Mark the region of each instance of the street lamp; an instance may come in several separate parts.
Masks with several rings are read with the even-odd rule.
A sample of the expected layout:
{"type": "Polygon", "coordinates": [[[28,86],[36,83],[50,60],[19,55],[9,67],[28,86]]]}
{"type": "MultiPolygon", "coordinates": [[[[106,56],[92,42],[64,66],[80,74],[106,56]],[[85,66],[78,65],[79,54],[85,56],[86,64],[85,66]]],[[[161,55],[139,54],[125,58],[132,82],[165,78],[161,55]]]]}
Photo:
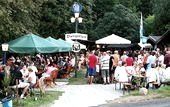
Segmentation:
{"type": "Polygon", "coordinates": [[[8,50],[9,44],[5,43],[0,46],[2,46],[3,56],[3,64],[6,64],[6,53],[8,50]]]}
{"type": "MultiPolygon", "coordinates": [[[[78,31],[78,24],[81,23],[82,23],[83,18],[79,17],[80,13],[82,9],[82,5],[76,2],[72,5],[72,10],[74,13],[74,17],[71,17],[71,23],[75,23],[75,33],[79,32],[78,31]]],[[[78,62],[77,64],[77,52],[75,52],[75,78],[77,78],[78,62]]],[[[77,39],[76,42],[77,44],[77,39]]]]}
{"type": "Polygon", "coordinates": [[[79,32],[78,31],[78,24],[81,23],[82,23],[83,18],[79,17],[79,13],[74,13],[75,17],[72,17],[71,19],[71,23],[75,23],[75,33],[79,32]]]}

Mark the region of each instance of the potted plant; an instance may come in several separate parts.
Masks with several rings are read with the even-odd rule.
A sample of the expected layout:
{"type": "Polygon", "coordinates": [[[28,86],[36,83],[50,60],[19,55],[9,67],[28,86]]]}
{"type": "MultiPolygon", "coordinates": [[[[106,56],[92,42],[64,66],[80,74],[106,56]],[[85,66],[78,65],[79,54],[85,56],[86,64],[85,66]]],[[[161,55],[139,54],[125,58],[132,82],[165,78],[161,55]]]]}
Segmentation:
{"type": "Polygon", "coordinates": [[[3,107],[12,107],[12,98],[14,94],[11,87],[10,88],[11,77],[7,75],[5,75],[2,81],[2,85],[3,87],[4,88],[0,89],[0,91],[1,100],[3,107]]]}

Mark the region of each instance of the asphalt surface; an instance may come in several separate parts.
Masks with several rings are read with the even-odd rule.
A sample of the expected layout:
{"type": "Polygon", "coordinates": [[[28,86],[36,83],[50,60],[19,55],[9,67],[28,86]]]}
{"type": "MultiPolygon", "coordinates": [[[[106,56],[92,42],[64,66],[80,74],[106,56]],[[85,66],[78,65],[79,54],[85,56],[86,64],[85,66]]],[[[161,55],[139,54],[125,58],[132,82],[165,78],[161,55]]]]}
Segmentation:
{"type": "Polygon", "coordinates": [[[106,104],[98,106],[94,106],[97,107],[170,107],[170,98],[162,98],[158,99],[155,99],[146,101],[138,102],[123,103],[116,103],[106,104]]]}

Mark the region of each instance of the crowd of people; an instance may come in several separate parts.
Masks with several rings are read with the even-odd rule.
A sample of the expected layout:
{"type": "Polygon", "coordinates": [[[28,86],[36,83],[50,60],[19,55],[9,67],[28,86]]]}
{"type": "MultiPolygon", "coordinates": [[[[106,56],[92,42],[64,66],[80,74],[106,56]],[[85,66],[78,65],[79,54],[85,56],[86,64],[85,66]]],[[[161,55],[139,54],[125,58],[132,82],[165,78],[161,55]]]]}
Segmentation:
{"type": "MultiPolygon", "coordinates": [[[[39,87],[40,91],[43,93],[45,93],[46,83],[45,79],[51,76],[52,75],[52,71],[61,72],[67,72],[68,69],[66,68],[74,67],[75,65],[75,58],[73,54],[69,55],[71,56],[64,55],[60,55],[46,56],[42,54],[38,54],[35,56],[31,56],[31,55],[19,57],[18,56],[14,57],[15,56],[10,56],[7,60],[6,64],[0,64],[0,89],[3,89],[4,87],[2,83],[4,77],[11,77],[9,86],[14,89],[19,88],[17,89],[22,89],[22,91],[20,94],[20,98],[24,98],[30,94],[29,91],[29,90],[35,86],[35,85],[39,87]]],[[[52,85],[54,85],[53,83],[52,85]]]]}
{"type": "Polygon", "coordinates": [[[109,84],[115,82],[127,83],[131,83],[135,84],[137,83],[133,83],[134,78],[141,78],[142,82],[146,83],[147,84],[141,87],[144,87],[149,88],[150,84],[152,83],[157,84],[157,87],[159,87],[163,81],[170,81],[170,48],[168,48],[163,51],[159,49],[154,50],[150,51],[143,50],[135,51],[123,51],[122,53],[116,50],[112,52],[111,51],[107,51],[101,52],[99,50],[95,51],[93,51],[89,54],[87,54],[86,60],[87,66],[87,70],[89,74],[89,79],[88,84],[92,84],[94,80],[94,78],[97,78],[96,74],[100,73],[103,81],[103,84],[109,84]]]}
{"type": "Polygon", "coordinates": [[[40,90],[43,94],[45,91],[45,84],[44,79],[50,76],[52,71],[57,70],[63,72],[67,72],[69,67],[74,68],[81,72],[82,67],[86,67],[87,71],[85,77],[88,77],[88,84],[93,84],[100,76],[104,85],[109,84],[116,82],[124,83],[132,83],[135,77],[139,77],[143,79],[147,84],[143,86],[149,89],[151,83],[157,83],[157,87],[159,87],[163,81],[170,81],[170,48],[167,48],[164,52],[159,49],[150,51],[143,50],[135,51],[128,50],[124,52],[115,50],[113,51],[102,51],[102,52],[98,50],[88,51],[84,54],[79,54],[77,61],[77,66],[76,63],[76,59],[74,54],[54,55],[53,56],[38,54],[34,56],[30,56],[14,57],[13,56],[9,57],[5,65],[0,64],[0,89],[4,88],[2,87],[2,81],[5,76],[11,76],[12,78],[10,84],[13,88],[24,88],[20,96],[21,98],[25,98],[29,91],[28,90],[36,84],[38,84],[40,90]],[[16,80],[18,80],[18,84],[16,84],[16,80]]]}

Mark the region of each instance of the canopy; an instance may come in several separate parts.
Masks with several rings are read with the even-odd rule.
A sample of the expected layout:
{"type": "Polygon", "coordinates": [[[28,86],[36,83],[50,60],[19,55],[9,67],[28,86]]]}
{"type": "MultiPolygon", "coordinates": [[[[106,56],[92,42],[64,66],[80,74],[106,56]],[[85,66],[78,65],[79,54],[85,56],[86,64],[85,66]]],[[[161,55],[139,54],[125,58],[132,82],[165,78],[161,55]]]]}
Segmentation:
{"type": "MultiPolygon", "coordinates": [[[[72,39],[67,39],[66,42],[71,44],[71,46],[76,42],[71,40],[72,39]]],[[[87,46],[80,43],[80,49],[88,49],[85,47],[87,46]]],[[[78,43],[79,43],[79,42],[78,41],[78,43]]]]}
{"type": "Polygon", "coordinates": [[[152,45],[149,43],[144,43],[146,44],[140,43],[137,44],[142,48],[152,48],[152,45]]]}
{"type": "Polygon", "coordinates": [[[7,44],[9,44],[9,50],[10,52],[19,53],[51,53],[58,52],[60,47],[60,46],[55,44],[55,45],[47,40],[34,34],[30,33],[31,34],[28,34],[24,36],[22,36],[16,39],[11,41],[7,44]]]}
{"type": "Polygon", "coordinates": [[[95,41],[96,44],[131,44],[131,41],[127,39],[120,37],[114,34],[108,36],[95,41]]]}
{"type": "Polygon", "coordinates": [[[134,44],[110,44],[106,47],[111,48],[130,48],[134,46],[134,44]]]}
{"type": "Polygon", "coordinates": [[[60,46],[59,51],[60,52],[67,52],[71,51],[71,45],[65,42],[64,40],[60,39],[57,40],[51,37],[46,38],[47,40],[56,45],[59,45],[60,46]]]}

